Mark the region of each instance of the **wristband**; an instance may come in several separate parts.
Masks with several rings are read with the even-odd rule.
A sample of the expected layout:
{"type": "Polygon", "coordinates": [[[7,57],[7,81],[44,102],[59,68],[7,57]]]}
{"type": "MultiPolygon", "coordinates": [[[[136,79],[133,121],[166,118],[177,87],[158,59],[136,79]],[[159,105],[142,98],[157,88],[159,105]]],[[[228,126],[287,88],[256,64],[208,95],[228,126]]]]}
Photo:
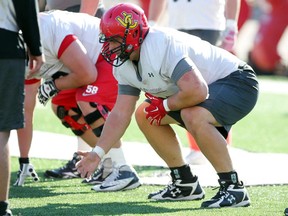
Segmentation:
{"type": "Polygon", "coordinates": [[[237,21],[232,19],[227,19],[226,22],[226,28],[234,29],[237,30],[237,21]]]}
{"type": "Polygon", "coordinates": [[[170,108],[168,106],[168,99],[164,99],[163,102],[163,106],[165,110],[165,111],[169,112],[170,110],[170,108]]]}
{"type": "Polygon", "coordinates": [[[101,160],[103,158],[106,153],[104,152],[106,151],[102,150],[104,149],[98,146],[97,146],[91,150],[96,153],[100,158],[101,160]]]}
{"type": "Polygon", "coordinates": [[[149,26],[154,27],[152,26],[156,26],[156,22],[152,20],[149,20],[148,22],[149,26]]]}

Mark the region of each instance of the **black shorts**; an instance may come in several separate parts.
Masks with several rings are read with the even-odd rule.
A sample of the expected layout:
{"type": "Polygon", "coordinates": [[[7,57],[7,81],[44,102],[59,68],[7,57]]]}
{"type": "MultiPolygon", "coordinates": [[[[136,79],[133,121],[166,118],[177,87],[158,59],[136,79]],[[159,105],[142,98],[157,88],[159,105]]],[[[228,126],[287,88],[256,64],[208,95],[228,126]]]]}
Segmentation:
{"type": "Polygon", "coordinates": [[[0,131],[7,131],[15,129],[24,128],[24,90],[25,68],[25,59],[0,59],[0,131]]]}
{"type": "Polygon", "coordinates": [[[194,35],[202,39],[203,40],[207,41],[212,44],[215,45],[217,45],[220,39],[221,33],[221,31],[219,30],[200,29],[190,29],[192,30],[179,29],[179,31],[185,32],[189,34],[194,35]]]}
{"type": "MultiPolygon", "coordinates": [[[[72,12],[79,12],[80,10],[80,5],[76,5],[69,7],[64,10],[66,10],[72,12]]],[[[104,7],[99,7],[101,8],[98,8],[96,12],[95,17],[101,18],[103,15],[105,11],[104,7]]]]}
{"type": "MultiPolygon", "coordinates": [[[[217,81],[213,83],[208,86],[209,90],[209,97],[203,102],[197,105],[202,107],[208,110],[220,124],[224,127],[227,134],[231,128],[231,126],[244,117],[253,109],[257,101],[258,97],[258,89],[259,91],[258,82],[255,73],[252,68],[248,65],[242,65],[244,66],[239,66],[238,70],[232,73],[226,77],[217,81]]],[[[178,122],[179,122],[182,127],[186,127],[185,126],[180,114],[181,110],[177,111],[172,111],[167,114],[178,122]]],[[[219,130],[223,130],[220,127],[219,130]]]]}

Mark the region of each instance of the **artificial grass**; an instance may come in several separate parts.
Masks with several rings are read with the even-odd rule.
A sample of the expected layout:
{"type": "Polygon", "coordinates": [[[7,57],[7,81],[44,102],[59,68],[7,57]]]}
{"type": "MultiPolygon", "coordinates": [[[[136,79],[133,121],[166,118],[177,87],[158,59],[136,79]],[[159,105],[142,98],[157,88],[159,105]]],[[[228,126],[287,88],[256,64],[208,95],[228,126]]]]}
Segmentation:
{"type": "MultiPolygon", "coordinates": [[[[232,128],[232,145],[238,148],[253,152],[288,153],[287,140],[288,129],[287,125],[288,119],[288,94],[278,94],[266,92],[260,92],[258,101],[254,109],[244,118],[235,124],[232,128]]],[[[45,107],[39,104],[36,108],[34,118],[34,130],[46,131],[74,136],[73,133],[62,125],[55,115],[53,114],[49,104],[45,107]]],[[[147,143],[146,139],[139,129],[133,117],[129,127],[123,137],[123,141],[135,141],[147,143]]],[[[173,127],[177,133],[184,147],[189,145],[186,132],[183,128],[175,125],[173,127]]],[[[280,82],[287,81],[286,79],[277,77],[275,78],[270,78],[270,81],[275,83],[280,82]]],[[[259,80],[265,80],[269,79],[265,77],[259,80]]],[[[144,98],[140,98],[139,103],[143,101],[144,98]]]]}
{"type": "MultiPolygon", "coordinates": [[[[247,187],[253,204],[249,207],[243,208],[200,209],[201,201],[163,202],[152,202],[147,199],[147,195],[152,192],[162,189],[162,186],[150,186],[144,185],[134,190],[111,193],[98,193],[91,190],[91,186],[81,184],[81,179],[60,180],[46,179],[43,176],[44,170],[62,166],[65,161],[55,160],[39,159],[33,158],[32,162],[35,166],[40,177],[40,182],[34,182],[30,179],[26,181],[24,187],[20,187],[12,186],[16,179],[16,173],[19,167],[17,158],[12,157],[12,173],[10,193],[10,203],[14,215],[94,215],[185,215],[227,215],[240,216],[265,215],[270,216],[283,215],[284,209],[288,207],[288,185],[268,186],[255,186],[247,187]]],[[[249,115],[235,125],[232,130],[232,134],[233,146],[239,148],[255,152],[288,153],[287,140],[288,129],[287,125],[288,115],[288,105],[287,94],[278,94],[266,92],[261,92],[257,105],[249,115]]],[[[49,104],[45,107],[38,105],[35,111],[34,126],[35,130],[54,132],[74,136],[71,132],[62,125],[52,112],[49,104]]],[[[131,141],[147,142],[145,138],[138,128],[134,119],[128,129],[122,140],[131,141]]],[[[135,167],[140,177],[150,174],[160,168],[154,167],[135,167]]],[[[188,146],[188,142],[185,130],[179,127],[174,127],[179,136],[184,146],[188,146]]],[[[213,196],[217,191],[210,187],[206,187],[206,200],[213,196]]],[[[283,81],[281,78],[275,78],[274,82],[283,81]]]]}
{"type": "MultiPolygon", "coordinates": [[[[117,192],[98,192],[92,191],[90,185],[82,184],[80,179],[59,180],[51,179],[46,179],[42,176],[46,169],[51,169],[51,167],[58,167],[64,163],[59,160],[37,159],[33,158],[33,164],[37,167],[37,171],[40,178],[40,182],[33,182],[30,178],[25,181],[25,187],[12,186],[16,179],[16,173],[18,169],[18,163],[17,158],[12,157],[12,174],[10,192],[10,203],[14,215],[38,215],[44,216],[57,215],[66,216],[77,215],[85,216],[96,215],[172,215],[182,216],[193,215],[203,215],[207,216],[218,215],[249,216],[255,215],[256,216],[272,216],[283,215],[284,209],[288,207],[288,185],[272,186],[257,186],[247,187],[252,203],[250,207],[211,209],[204,209],[200,208],[202,200],[198,201],[179,201],[175,202],[167,201],[162,202],[151,201],[146,198],[148,194],[163,188],[163,186],[150,186],[144,185],[136,189],[117,192]]],[[[151,168],[139,167],[135,167],[140,177],[152,171],[151,168]]],[[[205,200],[211,198],[217,191],[210,187],[204,187],[206,194],[205,200]]]]}

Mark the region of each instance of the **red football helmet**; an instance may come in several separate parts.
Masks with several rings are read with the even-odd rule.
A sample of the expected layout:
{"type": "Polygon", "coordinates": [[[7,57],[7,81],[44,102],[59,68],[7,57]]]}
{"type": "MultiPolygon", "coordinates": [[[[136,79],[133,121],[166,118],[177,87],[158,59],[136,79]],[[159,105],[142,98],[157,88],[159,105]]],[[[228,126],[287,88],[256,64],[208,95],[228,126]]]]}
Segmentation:
{"type": "Polygon", "coordinates": [[[106,61],[114,66],[118,67],[128,60],[130,55],[133,51],[138,49],[143,41],[149,30],[147,19],[144,13],[143,9],[136,5],[131,3],[121,3],[111,8],[105,13],[101,19],[100,26],[100,32],[99,40],[101,43],[105,43],[103,47],[101,52],[106,61]],[[109,47],[109,42],[119,42],[119,46],[110,50],[109,47]]]}

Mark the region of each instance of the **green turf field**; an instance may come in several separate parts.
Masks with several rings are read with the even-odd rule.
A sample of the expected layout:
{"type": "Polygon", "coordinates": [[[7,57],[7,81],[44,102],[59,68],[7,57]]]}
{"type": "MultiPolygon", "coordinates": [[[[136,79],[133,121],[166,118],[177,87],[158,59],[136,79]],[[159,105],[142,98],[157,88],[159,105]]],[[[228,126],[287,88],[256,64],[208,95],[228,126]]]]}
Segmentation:
{"type": "MultiPolygon", "coordinates": [[[[152,202],[147,199],[148,194],[162,188],[161,186],[142,186],[134,190],[121,192],[107,193],[98,193],[90,190],[91,186],[81,184],[81,179],[65,180],[58,180],[46,179],[42,176],[46,169],[62,166],[66,161],[57,160],[37,159],[32,160],[42,181],[34,183],[30,178],[26,183],[24,187],[18,187],[12,186],[16,179],[16,173],[18,169],[18,163],[17,158],[12,157],[12,172],[10,196],[10,202],[14,215],[68,215],[162,215],[203,215],[207,216],[214,215],[244,216],[261,215],[274,216],[283,215],[284,209],[288,207],[288,185],[266,186],[253,186],[247,188],[251,198],[252,206],[245,208],[200,209],[201,201],[165,202],[152,202]]],[[[275,94],[265,92],[260,94],[258,103],[250,115],[245,118],[233,127],[233,146],[250,151],[258,152],[288,153],[287,139],[288,129],[287,125],[288,119],[288,94],[275,94]]],[[[47,131],[72,135],[70,131],[63,127],[52,113],[50,107],[42,108],[37,106],[34,123],[35,130],[47,131]]],[[[123,139],[127,141],[139,141],[146,142],[144,137],[138,129],[133,120],[123,139]]],[[[135,167],[140,177],[149,174],[149,172],[160,168],[142,167],[135,167]]],[[[177,127],[176,130],[184,146],[188,145],[186,136],[186,132],[177,127]]],[[[209,187],[205,188],[207,200],[218,192],[209,187]]],[[[287,171],[286,164],[281,164],[283,167],[283,172],[287,171]]]]}
{"type": "MultiPolygon", "coordinates": [[[[27,180],[24,187],[11,186],[10,193],[10,199],[11,207],[14,215],[29,216],[27,215],[44,216],[56,215],[63,216],[81,215],[79,216],[102,215],[162,215],[180,216],[195,215],[211,216],[213,215],[242,216],[265,216],[274,216],[283,215],[284,208],[288,207],[288,186],[255,186],[247,188],[251,198],[252,204],[250,207],[236,208],[212,209],[200,209],[201,201],[161,202],[149,201],[146,196],[151,192],[159,191],[163,186],[142,186],[134,190],[117,192],[104,193],[92,191],[91,186],[80,183],[82,179],[60,180],[44,179],[43,174],[47,168],[58,167],[64,163],[63,161],[55,160],[33,159],[33,163],[37,169],[38,174],[40,177],[40,182],[32,182],[32,179],[27,180]]],[[[12,176],[11,183],[15,182],[16,178],[16,172],[18,168],[18,162],[16,158],[12,158],[12,176]]],[[[140,177],[157,168],[151,168],[135,167],[140,177]]],[[[217,191],[210,187],[204,189],[206,193],[206,199],[212,198],[217,191]]]]}
{"type": "MultiPolygon", "coordinates": [[[[287,139],[288,129],[287,125],[288,119],[288,89],[286,94],[281,94],[279,93],[275,94],[265,92],[260,93],[258,102],[252,112],[247,116],[236,124],[232,129],[232,138],[233,146],[239,148],[254,152],[288,153],[287,139]]],[[[42,105],[37,106],[34,119],[34,126],[35,130],[46,131],[70,135],[73,136],[72,132],[63,126],[52,112],[49,103],[44,109],[42,105]]],[[[133,141],[146,142],[146,139],[140,131],[134,119],[133,119],[127,131],[124,135],[123,140],[128,141],[133,141]]],[[[175,126],[175,128],[184,146],[188,146],[188,142],[185,131],[181,127],[175,126]]],[[[270,78],[274,83],[288,81],[287,79],[281,78],[270,78]]],[[[143,101],[141,98],[139,102],[143,101]]],[[[260,78],[263,79],[268,79],[266,78],[260,78]]]]}

